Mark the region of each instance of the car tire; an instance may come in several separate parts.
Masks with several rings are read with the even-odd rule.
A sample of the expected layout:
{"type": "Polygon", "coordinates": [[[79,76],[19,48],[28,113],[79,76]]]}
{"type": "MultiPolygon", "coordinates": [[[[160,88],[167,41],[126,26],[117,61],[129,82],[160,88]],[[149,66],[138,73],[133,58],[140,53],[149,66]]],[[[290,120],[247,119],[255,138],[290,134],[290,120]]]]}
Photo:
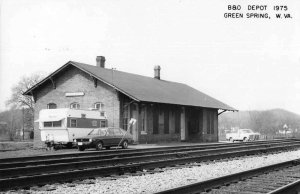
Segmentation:
{"type": "Polygon", "coordinates": [[[100,141],[96,143],[96,150],[100,151],[100,149],[101,151],[103,147],[103,143],[100,141]]]}
{"type": "Polygon", "coordinates": [[[247,137],[244,137],[243,140],[243,142],[247,142],[248,141],[247,137]]]}
{"type": "Polygon", "coordinates": [[[78,150],[80,151],[84,151],[85,149],[86,148],[82,146],[78,146],[78,150]]]}
{"type": "Polygon", "coordinates": [[[124,149],[128,148],[128,141],[126,140],[125,139],[122,143],[122,148],[124,149]]]}
{"type": "Polygon", "coordinates": [[[229,139],[229,142],[234,142],[233,138],[231,136],[229,139]]]}

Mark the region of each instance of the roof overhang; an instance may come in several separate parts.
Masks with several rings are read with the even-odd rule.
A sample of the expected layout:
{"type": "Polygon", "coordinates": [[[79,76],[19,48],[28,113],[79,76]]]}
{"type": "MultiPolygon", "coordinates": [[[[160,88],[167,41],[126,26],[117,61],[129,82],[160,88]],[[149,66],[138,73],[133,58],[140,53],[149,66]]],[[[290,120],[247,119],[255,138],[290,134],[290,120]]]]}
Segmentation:
{"type": "Polygon", "coordinates": [[[222,111],[217,114],[220,115],[225,112],[227,111],[238,112],[238,110],[234,109],[218,109],[222,111]]]}
{"type": "Polygon", "coordinates": [[[38,118],[40,119],[33,121],[36,122],[51,122],[60,121],[64,119],[66,117],[58,116],[50,116],[52,117],[48,117],[38,118]]]}

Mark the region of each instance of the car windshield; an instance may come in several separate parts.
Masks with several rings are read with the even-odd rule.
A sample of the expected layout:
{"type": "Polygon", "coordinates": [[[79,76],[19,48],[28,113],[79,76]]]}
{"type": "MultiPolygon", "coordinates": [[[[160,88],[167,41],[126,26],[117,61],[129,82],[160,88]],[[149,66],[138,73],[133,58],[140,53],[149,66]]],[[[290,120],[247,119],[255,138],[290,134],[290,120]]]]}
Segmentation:
{"type": "Polygon", "coordinates": [[[96,135],[105,136],[107,132],[107,129],[103,128],[95,128],[97,129],[93,129],[88,135],[96,135]]]}

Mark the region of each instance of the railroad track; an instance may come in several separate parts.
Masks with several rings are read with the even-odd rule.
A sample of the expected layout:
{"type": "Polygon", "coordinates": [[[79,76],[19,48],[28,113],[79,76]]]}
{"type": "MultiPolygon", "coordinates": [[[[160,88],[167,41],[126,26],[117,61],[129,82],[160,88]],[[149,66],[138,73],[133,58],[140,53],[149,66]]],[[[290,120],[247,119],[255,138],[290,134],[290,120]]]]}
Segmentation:
{"type": "Polygon", "coordinates": [[[20,188],[27,186],[41,184],[46,184],[55,182],[72,180],[88,178],[98,176],[107,176],[113,174],[123,174],[127,172],[133,172],[145,169],[151,169],[192,162],[196,162],[221,159],[231,157],[255,154],[263,152],[294,148],[300,146],[300,140],[290,140],[280,141],[266,141],[236,144],[219,144],[195,146],[182,146],[153,149],[125,150],[113,152],[112,151],[89,153],[81,155],[68,154],[57,156],[46,156],[21,158],[15,159],[9,163],[6,159],[0,161],[0,189],[4,190],[12,188],[20,188]]]}
{"type": "Polygon", "coordinates": [[[230,144],[226,143],[220,144],[206,144],[202,145],[182,146],[168,147],[152,148],[144,149],[124,150],[102,151],[81,153],[61,154],[53,155],[37,156],[13,158],[0,159],[0,169],[23,167],[29,166],[48,165],[61,163],[83,162],[88,161],[101,160],[132,157],[152,155],[157,155],[157,153],[160,158],[162,154],[167,157],[175,153],[177,158],[181,154],[190,154],[194,153],[198,154],[198,151],[202,151],[201,154],[205,154],[213,152],[223,152],[228,150],[237,149],[251,148],[263,146],[267,147],[271,145],[280,145],[284,142],[298,142],[298,140],[279,141],[278,140],[274,141],[248,142],[240,144],[230,144]]]}
{"type": "Polygon", "coordinates": [[[235,193],[242,194],[266,194],[264,193],[273,194],[294,194],[300,192],[300,159],[285,162],[263,167],[250,170],[209,180],[196,183],[156,193],[159,194],[178,194],[185,193],[218,194],[231,194],[235,193]]]}
{"type": "Polygon", "coordinates": [[[0,169],[14,167],[12,168],[19,167],[38,165],[45,165],[50,164],[71,162],[82,161],[87,161],[95,159],[106,159],[118,157],[125,157],[146,155],[151,154],[164,153],[185,152],[183,151],[199,150],[218,149],[225,148],[238,147],[256,145],[263,145],[268,146],[268,144],[287,142],[300,142],[300,140],[294,139],[290,139],[286,140],[278,140],[266,141],[246,142],[233,144],[223,143],[216,143],[196,145],[183,146],[161,147],[141,149],[111,150],[107,151],[107,150],[100,151],[102,152],[97,151],[79,152],[75,153],[59,154],[46,155],[11,158],[6,158],[0,159],[0,169]]]}

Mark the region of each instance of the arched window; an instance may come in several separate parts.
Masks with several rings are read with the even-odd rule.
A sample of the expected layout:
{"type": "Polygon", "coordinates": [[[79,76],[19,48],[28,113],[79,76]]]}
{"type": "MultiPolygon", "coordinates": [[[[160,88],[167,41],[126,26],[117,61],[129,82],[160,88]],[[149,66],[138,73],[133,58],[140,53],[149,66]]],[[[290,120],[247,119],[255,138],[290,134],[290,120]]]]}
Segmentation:
{"type": "Polygon", "coordinates": [[[94,108],[101,111],[104,111],[104,104],[100,102],[98,102],[94,104],[94,108]]]}
{"type": "Polygon", "coordinates": [[[94,104],[94,109],[96,109],[100,111],[101,115],[101,116],[105,116],[104,105],[103,103],[99,102],[98,102],[94,104]]]}
{"type": "Polygon", "coordinates": [[[57,107],[58,106],[54,103],[50,103],[48,104],[47,105],[47,109],[56,109],[57,107]]]}
{"type": "Polygon", "coordinates": [[[70,104],[70,108],[73,109],[80,109],[80,107],[79,103],[75,102],[74,102],[70,104]]]}

